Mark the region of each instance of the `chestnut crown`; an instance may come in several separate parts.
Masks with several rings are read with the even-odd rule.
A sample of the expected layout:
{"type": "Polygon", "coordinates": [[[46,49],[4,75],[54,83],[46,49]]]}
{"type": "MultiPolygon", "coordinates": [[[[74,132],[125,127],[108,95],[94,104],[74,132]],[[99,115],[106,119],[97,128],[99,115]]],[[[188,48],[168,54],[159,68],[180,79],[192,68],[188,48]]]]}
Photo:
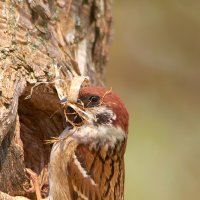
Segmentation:
{"type": "Polygon", "coordinates": [[[81,101],[84,105],[85,108],[91,109],[95,107],[99,111],[102,107],[106,108],[100,112],[96,115],[97,121],[97,125],[103,124],[107,124],[108,121],[112,121],[113,125],[117,127],[121,127],[124,131],[126,134],[128,131],[128,123],[129,117],[128,112],[124,104],[121,100],[116,94],[109,90],[103,87],[94,87],[90,86],[92,87],[82,87],[79,93],[79,100],[77,101],[81,101]],[[108,111],[106,113],[106,109],[114,114],[111,116],[108,111]],[[113,115],[115,116],[112,120],[110,119],[113,115]]]}

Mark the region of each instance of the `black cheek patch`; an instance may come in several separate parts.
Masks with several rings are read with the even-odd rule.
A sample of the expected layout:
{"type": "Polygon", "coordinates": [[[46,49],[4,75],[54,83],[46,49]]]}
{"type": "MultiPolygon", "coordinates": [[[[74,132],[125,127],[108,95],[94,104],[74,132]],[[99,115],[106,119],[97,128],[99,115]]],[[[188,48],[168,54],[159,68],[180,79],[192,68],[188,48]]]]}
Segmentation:
{"type": "Polygon", "coordinates": [[[96,125],[109,124],[110,124],[112,119],[111,120],[111,115],[107,113],[100,113],[102,114],[97,114],[96,117],[97,121],[95,123],[96,125]]]}

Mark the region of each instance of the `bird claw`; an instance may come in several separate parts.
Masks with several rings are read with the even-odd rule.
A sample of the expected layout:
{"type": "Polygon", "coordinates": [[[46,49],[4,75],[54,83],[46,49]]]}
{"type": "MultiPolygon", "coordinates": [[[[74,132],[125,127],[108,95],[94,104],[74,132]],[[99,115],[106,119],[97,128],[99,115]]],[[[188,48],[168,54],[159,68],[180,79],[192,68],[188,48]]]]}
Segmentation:
{"type": "Polygon", "coordinates": [[[38,176],[35,172],[28,168],[26,168],[26,172],[29,177],[29,178],[31,181],[31,187],[28,189],[24,187],[23,188],[26,192],[31,193],[36,193],[37,200],[41,200],[42,199],[41,195],[40,186],[38,178],[38,176]]]}
{"type": "Polygon", "coordinates": [[[38,176],[35,172],[28,168],[26,168],[26,172],[29,176],[30,178],[33,182],[38,181],[38,176]]]}
{"type": "Polygon", "coordinates": [[[33,185],[31,185],[31,187],[27,189],[24,185],[23,187],[24,191],[28,193],[34,193],[35,191],[35,189],[33,185]]]}
{"type": "Polygon", "coordinates": [[[23,186],[23,189],[28,193],[34,193],[35,192],[34,181],[32,180],[36,180],[35,179],[37,175],[37,174],[30,169],[28,168],[26,168],[25,171],[28,176],[28,177],[31,181],[30,182],[31,187],[29,188],[26,187],[28,186],[23,186]]]}

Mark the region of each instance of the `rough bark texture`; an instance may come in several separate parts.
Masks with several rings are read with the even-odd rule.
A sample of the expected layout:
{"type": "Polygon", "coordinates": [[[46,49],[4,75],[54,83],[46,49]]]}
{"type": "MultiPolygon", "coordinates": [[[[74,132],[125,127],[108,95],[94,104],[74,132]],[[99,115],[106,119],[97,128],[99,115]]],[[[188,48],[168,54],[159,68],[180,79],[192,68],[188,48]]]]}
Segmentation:
{"type": "Polygon", "coordinates": [[[66,77],[70,74],[86,75],[90,77],[91,84],[102,84],[103,73],[107,58],[108,45],[110,40],[111,26],[112,22],[111,11],[111,4],[109,0],[57,0],[47,1],[33,0],[29,1],[21,0],[2,0],[0,3],[0,199],[23,199],[23,198],[11,196],[22,196],[31,199],[35,199],[35,194],[24,190],[30,188],[30,181],[25,172],[25,168],[30,168],[38,174],[44,198],[48,193],[48,171],[49,154],[51,150],[51,145],[44,144],[45,140],[59,135],[65,127],[64,122],[60,108],[60,103],[55,89],[53,84],[42,84],[34,88],[31,98],[26,100],[25,97],[30,94],[31,88],[39,82],[51,82],[55,80],[55,66],[61,69],[66,77]]]}

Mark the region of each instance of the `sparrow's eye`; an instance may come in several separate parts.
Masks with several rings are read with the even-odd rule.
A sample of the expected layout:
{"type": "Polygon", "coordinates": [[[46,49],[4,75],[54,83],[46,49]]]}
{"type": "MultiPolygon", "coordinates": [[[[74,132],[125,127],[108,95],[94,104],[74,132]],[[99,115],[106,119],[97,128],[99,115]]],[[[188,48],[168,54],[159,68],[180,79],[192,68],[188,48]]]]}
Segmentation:
{"type": "Polygon", "coordinates": [[[89,99],[89,101],[93,103],[97,103],[100,99],[100,97],[98,96],[91,96],[89,99]]]}
{"type": "Polygon", "coordinates": [[[84,103],[84,107],[88,107],[86,108],[98,106],[100,103],[100,97],[96,95],[91,95],[93,96],[89,95],[87,95],[79,97],[79,101],[80,100],[83,105],[84,103]]]}

